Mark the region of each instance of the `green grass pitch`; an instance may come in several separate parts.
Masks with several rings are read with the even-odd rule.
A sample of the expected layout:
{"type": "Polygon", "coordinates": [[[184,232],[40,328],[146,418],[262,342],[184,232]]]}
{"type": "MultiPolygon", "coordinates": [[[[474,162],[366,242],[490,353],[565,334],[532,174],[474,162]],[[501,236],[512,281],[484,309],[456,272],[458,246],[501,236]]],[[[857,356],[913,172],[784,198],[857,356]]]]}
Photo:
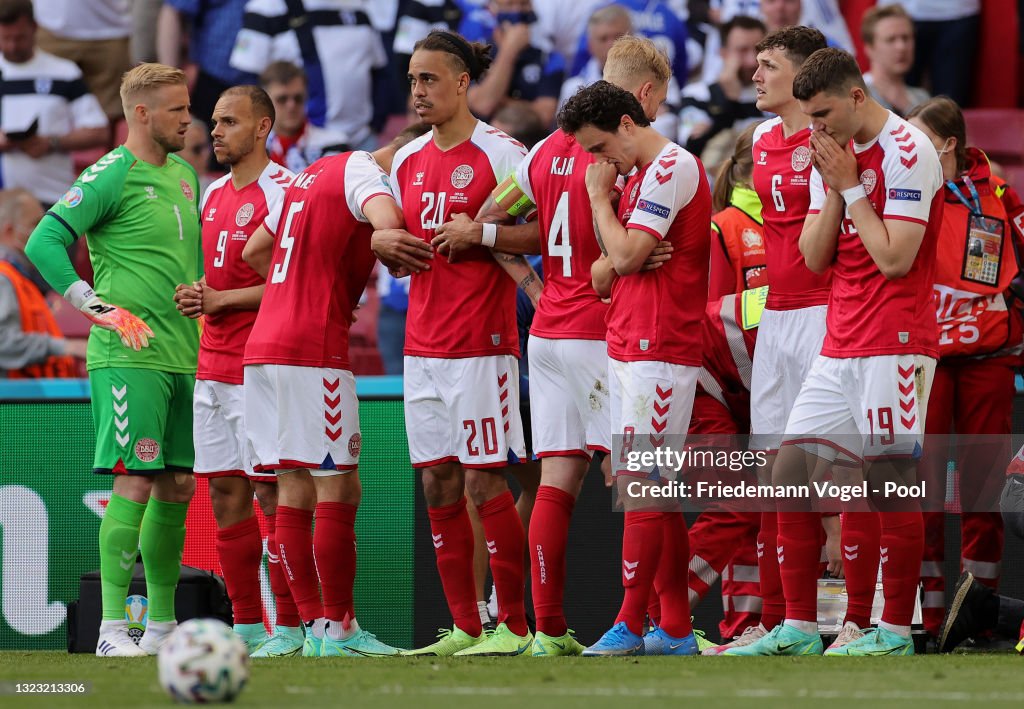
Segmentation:
{"type": "MultiPolygon", "coordinates": [[[[414,709],[483,709],[569,707],[628,709],[633,707],[812,706],[902,707],[1021,706],[1024,701],[1024,658],[1011,655],[960,655],[899,658],[642,658],[465,659],[397,658],[389,660],[292,658],[254,661],[250,682],[234,705],[240,707],[273,707],[277,709],[410,707],[414,709]]],[[[0,707],[30,706],[116,709],[174,706],[157,684],[154,658],[112,659],[52,652],[0,652],[0,682],[92,682],[91,692],[83,696],[0,696],[0,707]]]]}

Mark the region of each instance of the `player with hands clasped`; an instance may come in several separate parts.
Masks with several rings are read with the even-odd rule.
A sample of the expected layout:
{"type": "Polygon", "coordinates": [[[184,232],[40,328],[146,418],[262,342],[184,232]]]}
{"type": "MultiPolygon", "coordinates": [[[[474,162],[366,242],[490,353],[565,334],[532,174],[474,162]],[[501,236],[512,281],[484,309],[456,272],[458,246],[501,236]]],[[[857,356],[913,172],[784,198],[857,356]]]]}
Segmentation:
{"type": "MultiPolygon", "coordinates": [[[[913,483],[923,443],[924,422],[937,352],[938,333],[932,296],[937,238],[942,218],[941,171],[936,153],[926,135],[871,99],[853,56],[829,47],[811,54],[794,79],[793,92],[812,124],[811,206],[799,242],[807,267],[818,274],[831,266],[833,275],[823,347],[797,396],[773,472],[774,485],[807,485],[810,474],[822,463],[864,470],[880,530],[879,547],[885,603],[880,625],[830,654],[857,656],[914,654],[910,630],[925,539],[919,499],[900,495],[898,486],[913,483]]],[[[820,651],[816,611],[820,514],[810,509],[809,500],[793,499],[783,502],[779,512],[779,557],[786,602],[785,621],[757,643],[762,654],[809,654],[820,651]]]]}
{"type": "Polygon", "coordinates": [[[594,280],[612,280],[607,332],[613,463],[617,489],[626,513],[621,572],[626,595],[615,623],[584,655],[672,654],[691,655],[698,651],[690,620],[687,585],[688,543],[686,525],[677,504],[652,502],[637,492],[660,483],[661,477],[650,468],[627,466],[629,453],[651,451],[665,444],[666,436],[686,436],[701,360],[701,325],[707,300],[711,193],[700,160],[656,132],[636,96],[604,80],[579,91],[559,113],[559,125],[598,160],[587,168],[585,181],[597,233],[609,256],[593,266],[594,280]],[[660,626],[647,638],[641,636],[652,585],[658,591],[662,613],[660,626]],[[642,271],[645,260],[663,239],[673,243],[672,257],[660,269],[642,271]],[[629,175],[616,211],[610,197],[618,175],[629,175]]]}

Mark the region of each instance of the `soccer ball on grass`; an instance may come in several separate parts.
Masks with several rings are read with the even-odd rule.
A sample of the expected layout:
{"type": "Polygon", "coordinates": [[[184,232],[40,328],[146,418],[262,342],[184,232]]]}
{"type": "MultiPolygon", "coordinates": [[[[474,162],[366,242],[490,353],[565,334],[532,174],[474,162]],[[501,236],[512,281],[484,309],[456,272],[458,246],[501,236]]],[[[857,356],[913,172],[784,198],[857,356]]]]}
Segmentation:
{"type": "Polygon", "coordinates": [[[215,619],[193,619],[183,622],[160,649],[158,655],[158,672],[160,685],[177,701],[187,703],[230,702],[241,692],[249,677],[249,655],[245,644],[227,624],[215,619]]]}

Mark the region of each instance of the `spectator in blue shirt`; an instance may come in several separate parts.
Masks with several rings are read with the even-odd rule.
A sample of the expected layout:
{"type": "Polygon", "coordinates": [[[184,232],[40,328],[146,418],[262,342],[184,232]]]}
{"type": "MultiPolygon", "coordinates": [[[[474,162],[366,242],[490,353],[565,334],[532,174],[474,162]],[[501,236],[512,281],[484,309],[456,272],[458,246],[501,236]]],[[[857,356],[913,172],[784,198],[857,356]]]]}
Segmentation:
{"type": "Polygon", "coordinates": [[[184,44],[182,40],[187,31],[190,58],[197,66],[200,72],[191,95],[192,113],[205,122],[210,123],[213,109],[221,93],[230,86],[257,83],[256,75],[234,69],[229,62],[235,38],[242,26],[246,0],[165,0],[158,17],[157,38],[158,61],[167,65],[181,67],[184,63],[181,51],[184,44]]]}

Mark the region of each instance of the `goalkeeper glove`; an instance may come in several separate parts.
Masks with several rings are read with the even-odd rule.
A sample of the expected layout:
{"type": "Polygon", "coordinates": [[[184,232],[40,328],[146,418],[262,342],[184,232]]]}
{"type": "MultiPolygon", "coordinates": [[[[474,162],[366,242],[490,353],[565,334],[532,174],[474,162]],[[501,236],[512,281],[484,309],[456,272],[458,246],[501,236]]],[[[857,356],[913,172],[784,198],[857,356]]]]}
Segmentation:
{"type": "Polygon", "coordinates": [[[117,333],[123,345],[137,351],[148,346],[150,338],[156,336],[144,321],[127,310],[102,301],[85,281],[79,280],[70,286],[63,296],[81,311],[91,321],[100,327],[117,333]]]}

